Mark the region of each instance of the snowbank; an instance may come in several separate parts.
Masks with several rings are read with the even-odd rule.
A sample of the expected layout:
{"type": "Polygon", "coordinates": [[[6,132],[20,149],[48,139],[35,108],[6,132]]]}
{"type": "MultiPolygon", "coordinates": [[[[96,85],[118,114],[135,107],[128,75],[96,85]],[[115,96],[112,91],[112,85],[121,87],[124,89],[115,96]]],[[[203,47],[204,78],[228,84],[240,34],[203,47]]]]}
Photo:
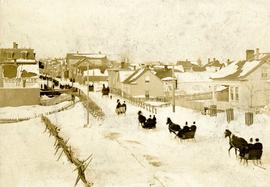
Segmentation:
{"type": "MultiPolygon", "coordinates": [[[[61,157],[59,161],[57,161],[59,154],[54,155],[54,139],[49,137],[48,133],[43,133],[44,129],[44,126],[39,119],[38,119],[28,121],[15,124],[0,125],[0,177],[0,186],[5,187],[21,186],[34,187],[38,186],[43,187],[53,186],[62,187],[73,186],[76,179],[76,172],[71,172],[75,169],[67,160],[65,157],[61,157]]],[[[79,182],[78,187],[83,185],[79,182]]]]}

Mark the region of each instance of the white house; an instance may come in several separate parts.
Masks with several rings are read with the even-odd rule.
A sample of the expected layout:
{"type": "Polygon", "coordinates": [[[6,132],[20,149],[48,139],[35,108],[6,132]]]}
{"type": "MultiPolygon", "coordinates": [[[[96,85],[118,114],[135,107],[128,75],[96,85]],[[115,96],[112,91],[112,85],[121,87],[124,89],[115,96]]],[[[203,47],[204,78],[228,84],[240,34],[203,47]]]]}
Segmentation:
{"type": "Polygon", "coordinates": [[[252,109],[262,107],[270,103],[270,87],[269,83],[270,77],[270,54],[268,53],[257,54],[255,55],[253,50],[247,50],[246,60],[235,62],[233,62],[227,66],[216,73],[211,77],[213,81],[212,88],[213,100],[212,103],[217,104],[218,108],[224,109],[234,107],[245,109],[252,109]],[[222,90],[216,91],[221,85],[223,88],[222,90]]]}

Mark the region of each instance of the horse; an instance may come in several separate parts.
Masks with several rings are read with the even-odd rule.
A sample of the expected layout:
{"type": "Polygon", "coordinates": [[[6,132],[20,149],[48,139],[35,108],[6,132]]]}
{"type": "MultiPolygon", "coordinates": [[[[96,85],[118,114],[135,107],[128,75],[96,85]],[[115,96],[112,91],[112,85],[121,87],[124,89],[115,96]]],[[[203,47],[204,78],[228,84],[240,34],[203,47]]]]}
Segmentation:
{"type": "Polygon", "coordinates": [[[233,147],[235,150],[235,154],[237,157],[237,151],[238,149],[240,153],[248,147],[248,143],[244,138],[238,137],[233,134],[232,133],[230,130],[226,129],[224,133],[225,137],[229,137],[229,144],[230,146],[228,150],[229,155],[230,155],[230,151],[233,147]]]}
{"type": "Polygon", "coordinates": [[[141,111],[138,111],[138,117],[139,125],[143,126],[145,124],[146,118],[147,117],[143,116],[141,111]]]}
{"type": "Polygon", "coordinates": [[[172,132],[177,135],[178,133],[181,129],[180,125],[173,123],[169,117],[167,119],[166,125],[168,125],[169,132],[171,133],[172,132]]]}

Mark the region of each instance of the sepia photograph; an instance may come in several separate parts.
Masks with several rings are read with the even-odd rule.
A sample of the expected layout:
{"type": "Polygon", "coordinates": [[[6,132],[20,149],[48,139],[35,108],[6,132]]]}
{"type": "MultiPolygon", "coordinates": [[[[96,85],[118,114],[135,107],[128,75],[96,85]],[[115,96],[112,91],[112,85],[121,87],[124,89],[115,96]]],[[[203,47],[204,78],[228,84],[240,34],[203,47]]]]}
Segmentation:
{"type": "Polygon", "coordinates": [[[7,187],[256,187],[270,187],[270,1],[262,0],[96,0],[0,0],[0,187],[7,187]]]}

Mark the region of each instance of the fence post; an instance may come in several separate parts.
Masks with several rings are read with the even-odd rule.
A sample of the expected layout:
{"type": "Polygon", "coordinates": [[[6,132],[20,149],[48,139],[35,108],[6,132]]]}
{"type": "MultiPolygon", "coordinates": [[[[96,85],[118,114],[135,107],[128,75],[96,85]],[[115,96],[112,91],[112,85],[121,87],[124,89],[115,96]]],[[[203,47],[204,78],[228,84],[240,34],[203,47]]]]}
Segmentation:
{"type": "Polygon", "coordinates": [[[227,122],[230,123],[233,119],[234,121],[234,112],[232,108],[228,108],[230,109],[226,109],[227,118],[227,122]]]}
{"type": "Polygon", "coordinates": [[[253,123],[253,113],[251,112],[246,112],[245,115],[245,124],[248,125],[252,125],[253,123]]]}

